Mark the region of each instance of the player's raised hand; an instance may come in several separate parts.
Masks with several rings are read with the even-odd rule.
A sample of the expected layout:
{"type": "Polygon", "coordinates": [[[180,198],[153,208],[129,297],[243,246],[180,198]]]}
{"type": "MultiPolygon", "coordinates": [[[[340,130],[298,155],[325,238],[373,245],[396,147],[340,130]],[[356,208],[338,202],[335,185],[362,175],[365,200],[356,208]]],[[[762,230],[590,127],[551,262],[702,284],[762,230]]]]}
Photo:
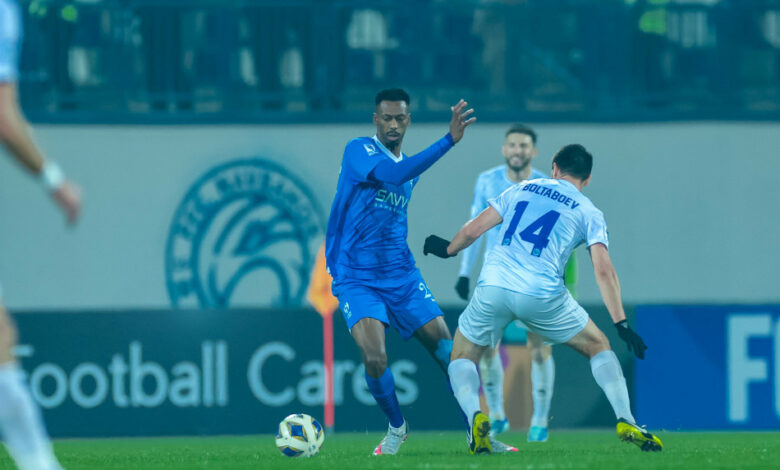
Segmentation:
{"type": "Polygon", "coordinates": [[[456,144],[463,137],[466,127],[476,121],[476,117],[471,116],[474,112],[474,108],[466,109],[468,103],[462,99],[456,105],[451,107],[452,117],[450,124],[450,134],[456,144]]]}
{"type": "Polygon", "coordinates": [[[631,351],[640,359],[644,359],[644,352],[647,348],[641,337],[630,327],[627,320],[623,320],[615,324],[619,335],[627,344],[629,351],[631,351]]]}
{"type": "Polygon", "coordinates": [[[69,181],[66,181],[51,193],[54,200],[63,211],[69,224],[75,223],[79,214],[81,206],[81,192],[79,187],[69,181]]]}

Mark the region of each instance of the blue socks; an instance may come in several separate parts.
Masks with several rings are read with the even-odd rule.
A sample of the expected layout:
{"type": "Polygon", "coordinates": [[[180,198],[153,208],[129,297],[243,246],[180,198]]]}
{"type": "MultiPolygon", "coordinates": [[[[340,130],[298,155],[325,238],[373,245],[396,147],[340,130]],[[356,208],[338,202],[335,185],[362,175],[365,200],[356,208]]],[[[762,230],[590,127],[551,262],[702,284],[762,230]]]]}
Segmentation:
{"type": "MultiPolygon", "coordinates": [[[[393,375],[388,366],[380,378],[374,378],[365,373],[365,379],[369,390],[372,395],[379,406],[388,418],[391,426],[397,428],[403,426],[404,420],[395,391],[395,385],[393,375]]],[[[445,372],[448,370],[449,361],[452,348],[452,340],[441,340],[437,345],[437,349],[435,352],[435,357],[437,361],[443,368],[445,372]]],[[[468,423],[468,418],[461,409],[461,413],[464,423],[468,423]]],[[[447,376],[447,385],[451,393],[452,391],[449,376],[447,376]]]]}
{"type": "Polygon", "coordinates": [[[395,391],[394,379],[391,370],[387,367],[381,377],[377,379],[369,376],[366,372],[365,377],[369,390],[382,410],[388,418],[391,426],[397,428],[403,426],[404,420],[395,391]]]}
{"type": "Polygon", "coordinates": [[[453,344],[453,340],[445,340],[443,339],[438,341],[437,346],[435,353],[435,357],[440,366],[444,371],[448,371],[453,344]]]}

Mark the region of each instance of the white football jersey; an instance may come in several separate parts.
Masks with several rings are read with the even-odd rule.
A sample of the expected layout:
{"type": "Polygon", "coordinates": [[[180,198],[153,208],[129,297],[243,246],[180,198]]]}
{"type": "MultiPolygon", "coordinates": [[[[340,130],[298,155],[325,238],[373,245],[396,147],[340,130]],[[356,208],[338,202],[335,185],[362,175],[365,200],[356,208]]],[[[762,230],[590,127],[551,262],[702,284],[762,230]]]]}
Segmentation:
{"type": "Polygon", "coordinates": [[[608,247],[608,235],[603,213],[571,183],[565,180],[541,178],[518,183],[488,202],[503,218],[497,242],[488,255],[477,284],[500,287],[532,296],[545,297],[559,294],[565,290],[563,279],[564,267],[574,249],[584,242],[589,246],[599,242],[608,247]]]}
{"type": "MultiPolygon", "coordinates": [[[[507,164],[494,167],[481,173],[478,177],[474,191],[474,197],[471,208],[471,218],[477,217],[482,211],[488,207],[488,200],[497,197],[507,189],[517,184],[507,177],[507,164]]],[[[485,241],[484,259],[486,260],[488,253],[497,242],[499,226],[496,226],[485,233],[480,240],[474,243],[462,251],[459,276],[470,277],[474,266],[477,260],[482,241],[485,241]]],[[[545,178],[548,176],[533,167],[529,179],[545,178]]]]}

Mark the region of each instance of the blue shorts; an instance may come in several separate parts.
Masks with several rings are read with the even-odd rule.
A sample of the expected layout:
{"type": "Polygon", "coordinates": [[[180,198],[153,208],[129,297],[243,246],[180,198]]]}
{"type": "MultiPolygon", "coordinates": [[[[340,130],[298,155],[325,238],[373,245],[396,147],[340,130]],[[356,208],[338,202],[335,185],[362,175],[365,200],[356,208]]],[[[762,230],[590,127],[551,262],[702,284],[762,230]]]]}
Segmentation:
{"type": "Polygon", "coordinates": [[[385,326],[390,325],[398,330],[404,340],[408,340],[419,328],[435,318],[443,314],[423,279],[418,269],[403,277],[370,281],[351,279],[333,280],[332,291],[339,301],[339,306],[350,330],[362,318],[372,318],[381,321],[385,326]]]}

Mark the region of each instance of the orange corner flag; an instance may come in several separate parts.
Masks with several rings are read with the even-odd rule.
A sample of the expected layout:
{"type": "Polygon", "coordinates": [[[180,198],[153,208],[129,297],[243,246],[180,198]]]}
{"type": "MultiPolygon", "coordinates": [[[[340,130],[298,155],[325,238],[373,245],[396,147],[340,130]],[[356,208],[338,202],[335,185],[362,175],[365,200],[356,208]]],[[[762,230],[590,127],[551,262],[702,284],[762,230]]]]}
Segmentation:
{"type": "Polygon", "coordinates": [[[325,246],[323,242],[320,248],[317,255],[314,267],[311,274],[309,286],[307,293],[307,299],[318,313],[324,317],[330,316],[338,307],[338,300],[332,295],[331,290],[332,277],[327,271],[325,253],[325,246]]]}

